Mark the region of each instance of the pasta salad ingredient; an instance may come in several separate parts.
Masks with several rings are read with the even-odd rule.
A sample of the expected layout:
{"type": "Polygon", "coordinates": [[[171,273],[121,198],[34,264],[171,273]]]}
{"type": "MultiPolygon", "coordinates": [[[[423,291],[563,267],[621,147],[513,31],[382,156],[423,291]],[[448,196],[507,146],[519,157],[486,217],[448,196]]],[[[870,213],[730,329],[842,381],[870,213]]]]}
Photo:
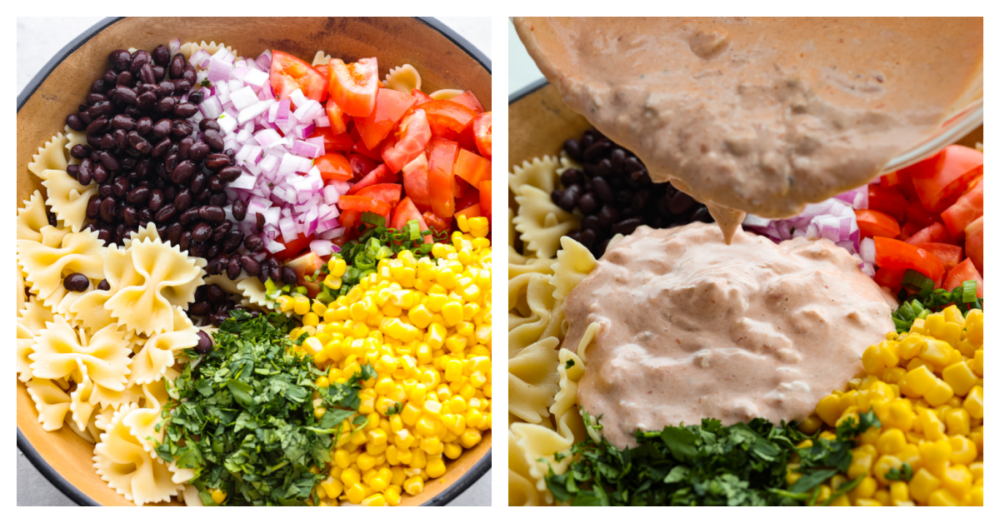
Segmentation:
{"type": "MultiPolygon", "coordinates": [[[[833,501],[831,505],[886,506],[938,505],[942,506],[983,505],[984,445],[983,361],[984,345],[984,314],[982,310],[971,310],[965,315],[954,305],[915,321],[908,332],[889,334],[885,340],[866,349],[862,358],[866,376],[851,381],[847,390],[829,395],[818,403],[815,417],[808,422],[812,429],[827,427],[820,435],[820,439],[831,437],[830,427],[840,428],[847,419],[853,421],[863,409],[873,409],[881,422],[860,434],[846,471],[832,476],[820,489],[819,499],[848,483],[857,483],[847,497],[833,501]]],[[[789,480],[800,480],[793,468],[789,480]]]]}
{"type": "MultiPolygon", "coordinates": [[[[342,421],[342,430],[334,445],[333,460],[318,491],[324,505],[335,505],[342,501],[366,505],[399,505],[401,494],[418,495],[427,482],[445,475],[447,459],[456,459],[480,442],[492,425],[491,318],[491,249],[485,231],[477,228],[468,233],[454,232],[451,243],[434,243],[430,257],[418,258],[406,249],[395,257],[378,260],[376,271],[363,278],[351,291],[328,304],[302,296],[277,298],[282,311],[302,316],[303,326],[290,332],[299,341],[293,349],[309,355],[327,375],[316,378],[317,385],[341,383],[364,365],[372,365],[379,377],[363,384],[357,418],[342,421]]],[[[345,264],[331,262],[331,275],[343,274],[345,264]]],[[[467,230],[466,222],[459,217],[459,226],[467,230]]]]}
{"type": "Polygon", "coordinates": [[[580,139],[568,139],[564,145],[564,151],[576,162],[582,164],[582,170],[568,167],[560,176],[561,188],[551,191],[552,201],[565,211],[572,212],[577,208],[583,214],[582,229],[569,232],[568,236],[580,242],[598,257],[604,254],[609,239],[617,234],[630,234],[640,225],[647,225],[653,228],[664,228],[699,221],[709,223],[713,221],[705,206],[667,183],[653,184],[644,165],[635,155],[615,144],[595,130],[587,130],[580,139]]]}
{"type": "MultiPolygon", "coordinates": [[[[321,386],[315,382],[322,374],[310,356],[288,350],[295,342],[287,336],[293,323],[284,316],[275,314],[252,317],[247,311],[234,311],[215,334],[215,347],[194,366],[188,365],[169,390],[172,401],[164,407],[165,438],[156,448],[158,457],[180,469],[193,469],[201,501],[206,505],[300,505],[309,500],[322,476],[317,472],[331,460],[332,439],[340,435],[342,422],[355,416],[360,403],[359,394],[364,384],[374,383],[378,375],[370,366],[360,365],[340,383],[321,386]]],[[[200,357],[193,349],[188,356],[193,360],[200,357]]]]}

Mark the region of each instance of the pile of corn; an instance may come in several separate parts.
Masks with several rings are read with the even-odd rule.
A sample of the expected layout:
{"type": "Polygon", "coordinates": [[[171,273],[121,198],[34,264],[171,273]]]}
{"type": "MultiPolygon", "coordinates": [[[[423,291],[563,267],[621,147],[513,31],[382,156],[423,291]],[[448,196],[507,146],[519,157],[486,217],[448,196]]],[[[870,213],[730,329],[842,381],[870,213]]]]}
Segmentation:
{"type": "MultiPolygon", "coordinates": [[[[884,506],[934,505],[938,506],[983,505],[983,417],[983,310],[971,310],[966,318],[952,305],[943,311],[915,321],[908,334],[889,333],[886,340],[867,349],[861,358],[867,377],[852,380],[847,392],[836,392],[818,402],[816,413],[800,426],[810,434],[824,426],[835,427],[848,418],[873,409],[882,427],[870,429],[861,436],[846,477],[838,474],[822,487],[818,497],[821,503],[842,484],[860,477],[864,477],[853,490],[833,501],[831,505],[884,506]],[[913,473],[910,478],[890,479],[886,475],[897,476],[893,470],[913,473]]],[[[791,484],[800,476],[791,465],[788,478],[791,484]]],[[[832,430],[825,430],[819,437],[836,438],[832,430]]]]}
{"type": "MultiPolygon", "coordinates": [[[[360,413],[343,424],[327,477],[317,491],[323,506],[335,506],[343,502],[371,506],[398,505],[403,494],[419,495],[428,481],[443,476],[447,466],[444,458],[455,459],[480,442],[491,426],[492,369],[491,362],[491,252],[486,219],[458,217],[460,231],[453,234],[451,244],[435,243],[431,256],[417,260],[410,251],[403,251],[394,259],[380,260],[376,272],[365,278],[347,294],[326,306],[303,296],[279,298],[280,310],[302,315],[303,327],[289,334],[295,340],[305,331],[310,335],[297,349],[312,355],[317,365],[328,370],[328,376],[315,382],[320,387],[349,379],[366,364],[373,365],[379,376],[362,384],[360,413]]],[[[330,275],[324,283],[337,289],[346,267],[341,259],[330,262],[330,275]]],[[[315,415],[320,418],[326,411],[319,406],[315,415]]]]}

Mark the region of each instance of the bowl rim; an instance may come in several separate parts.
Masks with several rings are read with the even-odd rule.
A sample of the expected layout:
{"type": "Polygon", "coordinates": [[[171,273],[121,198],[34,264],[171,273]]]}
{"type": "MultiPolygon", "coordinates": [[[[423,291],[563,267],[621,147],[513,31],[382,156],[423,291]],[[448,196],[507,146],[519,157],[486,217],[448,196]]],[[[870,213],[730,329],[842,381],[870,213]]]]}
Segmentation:
{"type": "MultiPolygon", "coordinates": [[[[984,117],[983,98],[974,101],[941,124],[942,130],[936,135],[897,155],[883,166],[882,173],[895,171],[917,163],[936,154],[947,146],[984,124],[984,117]]],[[[543,88],[549,84],[548,80],[543,77],[523,87],[510,95],[508,105],[512,104],[543,88]]]]}
{"type": "MultiPolygon", "coordinates": [[[[28,83],[17,96],[17,108],[18,112],[56,67],[81,46],[109,26],[126,17],[108,17],[95,24],[72,40],[52,57],[28,83]]],[[[17,447],[41,474],[60,491],[79,506],[100,506],[96,502],[59,474],[38,452],[18,428],[17,433],[17,447]]],[[[485,455],[464,474],[438,495],[426,502],[422,506],[445,506],[466,490],[492,468],[492,447],[485,455]]],[[[439,32],[463,51],[472,57],[492,76],[491,59],[469,41],[442,22],[432,17],[413,17],[439,32]]]]}

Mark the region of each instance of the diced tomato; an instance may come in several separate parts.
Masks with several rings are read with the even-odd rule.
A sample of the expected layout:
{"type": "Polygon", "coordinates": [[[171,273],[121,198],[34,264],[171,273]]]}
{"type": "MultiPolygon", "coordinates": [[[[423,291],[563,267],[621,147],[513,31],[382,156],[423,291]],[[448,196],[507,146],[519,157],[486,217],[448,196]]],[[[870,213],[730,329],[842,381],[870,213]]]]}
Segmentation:
{"type": "Polygon", "coordinates": [[[966,189],[970,181],[983,173],[983,153],[971,148],[959,145],[950,145],[933,157],[920,162],[903,170],[911,178],[919,198],[925,208],[933,212],[939,213],[951,205],[966,189]]]}
{"type": "Polygon", "coordinates": [[[911,178],[907,176],[901,179],[900,183],[894,187],[910,202],[919,201],[918,195],[911,178]]]}
{"type": "Polygon", "coordinates": [[[425,102],[431,101],[433,100],[430,96],[423,92],[418,89],[413,88],[415,89],[411,89],[411,95],[417,99],[417,104],[421,104],[425,102]]]}
{"type": "Polygon", "coordinates": [[[474,120],[477,115],[475,111],[463,105],[450,100],[433,100],[417,106],[425,110],[433,134],[437,137],[457,136],[474,120]]]}
{"type": "Polygon", "coordinates": [[[380,89],[377,94],[375,108],[369,116],[355,119],[355,124],[367,148],[374,151],[411,107],[416,103],[416,98],[405,93],[389,89],[380,89]]]}
{"type": "Polygon", "coordinates": [[[395,131],[395,140],[386,140],[382,150],[381,156],[390,170],[397,173],[407,164],[419,156],[426,148],[431,138],[431,129],[425,111],[418,108],[411,113],[403,117],[395,131]]]}
{"type": "Polygon", "coordinates": [[[935,223],[922,229],[906,239],[906,242],[914,245],[918,245],[922,243],[943,243],[954,244],[957,240],[950,235],[945,227],[939,223],[935,223]]]}
{"type": "Polygon", "coordinates": [[[900,228],[898,222],[891,216],[879,211],[868,209],[857,209],[856,212],[858,226],[863,237],[874,237],[878,236],[883,237],[894,238],[898,236],[900,232],[900,228]]]}
{"type": "Polygon", "coordinates": [[[876,272],[873,278],[875,282],[881,286],[889,289],[894,293],[900,289],[906,269],[881,267],[876,272]]]}
{"type": "Polygon", "coordinates": [[[430,195],[428,162],[427,157],[424,153],[420,153],[417,157],[402,168],[403,183],[408,197],[415,205],[430,206],[430,195]]]}
{"type": "Polygon", "coordinates": [[[354,146],[352,148],[352,152],[363,155],[377,162],[381,162],[382,161],[380,153],[369,149],[365,144],[356,126],[352,126],[349,132],[354,142],[354,146]]]}
{"type": "Polygon", "coordinates": [[[483,180],[491,180],[491,161],[464,149],[460,149],[454,167],[454,174],[464,180],[474,187],[478,187],[479,183],[483,180]]]}
{"type": "Polygon", "coordinates": [[[471,109],[477,113],[483,113],[485,110],[475,94],[470,91],[466,91],[451,98],[450,101],[463,105],[471,109]]]}
{"type": "Polygon", "coordinates": [[[921,273],[936,282],[940,282],[944,275],[944,267],[940,260],[932,254],[911,244],[893,239],[881,237],[874,237],[876,251],[875,262],[879,267],[884,267],[900,269],[912,269],[921,273]]]}
{"type": "Polygon", "coordinates": [[[378,162],[366,156],[358,154],[350,154],[348,157],[355,180],[361,180],[380,165],[378,162]]]}
{"type": "Polygon", "coordinates": [[[454,214],[455,206],[453,182],[454,172],[454,166],[458,150],[458,143],[440,138],[435,138],[432,143],[430,156],[428,160],[428,180],[432,210],[439,216],[443,218],[449,218],[454,214]]]}
{"type": "Polygon", "coordinates": [[[324,140],[324,145],[326,153],[335,152],[350,152],[354,144],[349,134],[345,132],[338,134],[333,133],[332,128],[327,127],[317,128],[310,137],[322,136],[324,140]]]}
{"type": "Polygon", "coordinates": [[[428,226],[433,228],[438,231],[447,231],[451,229],[452,218],[443,219],[432,212],[425,212],[421,214],[428,226]]]}
{"type": "Polygon", "coordinates": [[[310,297],[315,297],[319,293],[321,289],[320,285],[321,281],[311,281],[306,280],[306,276],[312,277],[316,276],[318,271],[321,271],[325,261],[321,257],[310,251],[292,260],[288,261],[285,265],[293,269],[298,277],[297,284],[306,287],[310,297]]]}
{"type": "Polygon", "coordinates": [[[323,179],[327,181],[349,181],[353,179],[353,171],[349,160],[339,153],[326,153],[328,154],[315,159],[314,166],[318,168],[323,179]]]}
{"type": "Polygon", "coordinates": [[[480,199],[479,193],[477,188],[467,186],[464,181],[456,177],[462,184],[466,186],[464,190],[464,194],[460,197],[456,198],[456,202],[455,206],[456,212],[458,211],[479,203],[480,199]]]}
{"type": "Polygon", "coordinates": [[[910,222],[911,223],[905,223],[901,228],[900,235],[896,238],[904,241],[908,240],[908,239],[918,232],[922,230],[922,227],[914,223],[910,222]]]}
{"type": "Polygon", "coordinates": [[[376,93],[378,89],[378,73],[377,58],[361,58],[357,63],[345,64],[341,59],[331,59],[330,63],[329,84],[329,92],[331,97],[342,110],[349,115],[357,117],[367,117],[374,111],[376,100],[376,93]]]}
{"type": "Polygon", "coordinates": [[[455,217],[461,216],[465,216],[468,218],[480,217],[483,216],[480,204],[477,204],[467,207],[455,213],[455,217]]]}
{"type": "Polygon", "coordinates": [[[893,217],[898,221],[904,220],[907,208],[909,204],[906,199],[896,188],[884,187],[878,184],[871,184],[868,186],[869,194],[869,203],[868,208],[874,210],[882,212],[893,217]]]}
{"type": "Polygon", "coordinates": [[[347,125],[351,117],[343,112],[343,111],[332,99],[327,101],[326,106],[326,110],[330,125],[331,131],[335,134],[345,133],[347,130],[347,125]]]}
{"type": "Polygon", "coordinates": [[[280,262],[292,258],[296,256],[309,246],[310,242],[314,240],[314,236],[306,236],[298,235],[296,238],[290,241],[286,241],[282,238],[281,242],[285,249],[271,255],[280,262]]]}
{"type": "Polygon", "coordinates": [[[961,262],[963,258],[963,248],[956,245],[941,243],[923,243],[918,245],[918,247],[936,256],[943,264],[945,271],[949,271],[961,262]]]}
{"type": "MultiPolygon", "coordinates": [[[[414,204],[408,196],[400,202],[393,211],[391,223],[391,228],[399,230],[403,229],[409,221],[413,220],[417,221],[421,231],[428,230],[427,224],[414,204]]],[[[433,240],[428,234],[423,237],[425,243],[431,243],[433,240]]]]}
{"type": "Polygon", "coordinates": [[[329,75],[329,63],[325,64],[320,64],[312,67],[325,79],[327,79],[329,75]]]}
{"type": "Polygon", "coordinates": [[[393,208],[400,202],[403,186],[393,183],[381,183],[368,186],[357,192],[358,196],[365,196],[388,202],[393,208]]]}
{"type": "Polygon", "coordinates": [[[886,188],[890,188],[894,187],[898,185],[903,182],[904,177],[900,171],[894,171],[880,176],[879,185],[886,188]]]}
{"type": "Polygon", "coordinates": [[[481,154],[488,159],[492,159],[492,112],[487,112],[477,116],[474,122],[475,141],[478,149],[481,154]]]}
{"type": "Polygon", "coordinates": [[[984,182],[982,176],[972,183],[972,188],[964,194],[950,207],[940,214],[942,221],[952,236],[960,236],[968,225],[984,214],[984,182]]]}
{"type": "Polygon", "coordinates": [[[967,259],[948,272],[942,287],[949,291],[961,286],[964,281],[973,280],[977,281],[977,287],[976,294],[978,298],[984,298],[984,279],[970,259],[967,259]]]}
{"type": "Polygon", "coordinates": [[[391,184],[398,181],[398,176],[390,171],[384,164],[379,164],[376,168],[371,171],[362,179],[356,183],[348,190],[347,195],[359,194],[362,190],[374,185],[383,184],[391,184]]]}
{"type": "Polygon", "coordinates": [[[302,60],[289,54],[279,51],[272,51],[272,59],[270,71],[270,82],[276,97],[280,100],[288,98],[296,89],[300,89],[307,98],[320,102],[324,101],[327,97],[326,80],[317,70],[302,60]]]}
{"type": "Polygon", "coordinates": [[[361,212],[370,212],[381,215],[386,215],[392,210],[388,203],[371,197],[356,195],[341,195],[338,204],[341,209],[346,210],[353,210],[361,212]]]}
{"type": "Polygon", "coordinates": [[[483,214],[487,217],[491,219],[492,211],[492,182],[489,180],[480,181],[479,189],[480,199],[480,204],[483,214]]]}
{"type": "Polygon", "coordinates": [[[967,226],[965,230],[965,251],[968,258],[972,260],[979,273],[984,275],[984,217],[980,217],[967,226]]]}
{"type": "Polygon", "coordinates": [[[919,201],[914,201],[908,205],[906,212],[906,222],[915,224],[922,228],[931,225],[940,221],[938,215],[927,210],[923,206],[919,201]]]}
{"type": "Polygon", "coordinates": [[[340,214],[339,220],[342,225],[349,230],[354,229],[360,222],[361,211],[353,210],[345,210],[340,214]]]}

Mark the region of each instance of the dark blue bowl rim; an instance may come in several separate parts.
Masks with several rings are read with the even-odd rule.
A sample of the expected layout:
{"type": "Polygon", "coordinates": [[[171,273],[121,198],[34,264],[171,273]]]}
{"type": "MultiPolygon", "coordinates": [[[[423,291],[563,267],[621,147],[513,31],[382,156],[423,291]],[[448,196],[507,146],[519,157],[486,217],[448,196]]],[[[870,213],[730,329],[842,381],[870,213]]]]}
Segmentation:
{"type": "MultiPolygon", "coordinates": [[[[57,66],[76,50],[104,29],[125,17],[110,17],[102,20],[75,38],[47,62],[18,95],[17,100],[17,111],[21,109],[26,102],[57,66]]],[[[18,428],[17,435],[17,447],[44,477],[65,495],[77,504],[83,506],[99,506],[96,502],[65,479],[39,454],[18,428]]],[[[424,506],[445,506],[482,477],[492,467],[492,448],[470,470],[441,493],[424,504],[424,506]]],[[[480,50],[463,37],[437,19],[428,17],[417,17],[420,21],[438,31],[477,61],[491,74],[491,60],[480,50]]]]}

